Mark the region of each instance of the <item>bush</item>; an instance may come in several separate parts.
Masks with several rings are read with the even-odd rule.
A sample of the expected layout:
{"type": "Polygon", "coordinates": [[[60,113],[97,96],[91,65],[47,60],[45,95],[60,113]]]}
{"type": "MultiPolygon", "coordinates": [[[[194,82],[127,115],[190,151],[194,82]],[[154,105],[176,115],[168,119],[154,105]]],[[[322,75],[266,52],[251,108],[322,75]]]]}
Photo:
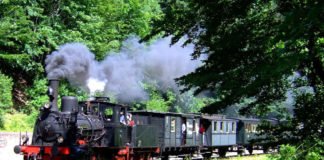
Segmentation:
{"type": "Polygon", "coordinates": [[[312,140],[306,140],[299,145],[298,147],[290,145],[281,145],[280,148],[279,153],[275,155],[270,156],[269,159],[272,160],[324,160],[324,140],[314,139],[312,140]]]}
{"type": "Polygon", "coordinates": [[[0,130],[13,132],[26,131],[32,131],[33,129],[34,124],[37,115],[33,114],[27,115],[22,113],[18,113],[10,114],[8,113],[4,115],[4,124],[2,129],[0,130]]]}
{"type": "Polygon", "coordinates": [[[3,111],[0,110],[0,130],[4,128],[4,115],[3,111]]]}
{"type": "MultiPolygon", "coordinates": [[[[0,72],[0,111],[5,112],[9,110],[13,105],[12,100],[12,91],[13,83],[11,78],[5,75],[0,72]]],[[[0,121],[1,123],[1,119],[0,121]]]]}
{"type": "Polygon", "coordinates": [[[297,150],[296,147],[289,145],[281,145],[280,148],[279,153],[276,155],[271,156],[270,159],[273,160],[297,160],[296,153],[297,150]]]}
{"type": "Polygon", "coordinates": [[[44,77],[44,79],[38,79],[34,80],[33,85],[32,87],[28,88],[27,88],[26,92],[29,100],[28,101],[27,105],[23,111],[25,113],[31,113],[36,111],[38,114],[38,111],[37,111],[40,107],[41,106],[48,102],[47,89],[47,81],[44,77]]]}

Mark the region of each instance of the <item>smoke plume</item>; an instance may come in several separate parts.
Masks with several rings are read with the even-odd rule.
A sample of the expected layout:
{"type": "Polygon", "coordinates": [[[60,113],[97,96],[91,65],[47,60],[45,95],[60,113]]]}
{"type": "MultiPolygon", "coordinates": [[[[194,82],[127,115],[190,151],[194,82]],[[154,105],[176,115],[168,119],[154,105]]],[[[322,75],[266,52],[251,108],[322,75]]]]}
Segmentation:
{"type": "Polygon", "coordinates": [[[48,74],[48,78],[67,78],[71,84],[79,86],[92,94],[96,91],[100,91],[107,95],[114,95],[120,102],[130,102],[136,100],[143,100],[149,98],[143,87],[144,83],[152,84],[164,91],[168,89],[179,90],[174,79],[194,71],[200,64],[201,60],[191,60],[191,55],[194,46],[190,45],[183,47],[179,43],[172,46],[169,45],[170,38],[161,39],[149,45],[138,43],[139,39],[135,37],[131,37],[124,42],[120,53],[108,53],[104,60],[96,62],[94,54],[84,45],[79,43],[71,43],[60,46],[58,50],[54,52],[46,58],[46,70],[48,74]]]}

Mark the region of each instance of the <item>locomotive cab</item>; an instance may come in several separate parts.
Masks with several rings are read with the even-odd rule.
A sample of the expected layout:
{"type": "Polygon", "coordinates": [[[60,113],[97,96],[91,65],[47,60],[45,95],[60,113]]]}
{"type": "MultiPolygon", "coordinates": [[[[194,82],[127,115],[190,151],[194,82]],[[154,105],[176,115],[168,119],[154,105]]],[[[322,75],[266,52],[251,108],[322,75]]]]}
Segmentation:
{"type": "MultiPolygon", "coordinates": [[[[102,97],[98,97],[94,99],[96,100],[81,102],[79,104],[80,116],[77,116],[82,118],[82,115],[86,115],[90,116],[99,117],[99,120],[95,123],[102,123],[102,126],[99,127],[104,130],[104,134],[98,135],[97,140],[96,146],[101,147],[120,147],[124,146],[129,143],[131,138],[128,132],[132,129],[126,123],[126,118],[128,114],[128,106],[114,104],[109,102],[107,98],[102,97]],[[125,123],[120,122],[124,119],[125,123]]],[[[79,118],[77,127],[82,127],[86,123],[87,119],[82,120],[79,118]]],[[[94,134],[88,134],[93,135],[94,134]]]]}

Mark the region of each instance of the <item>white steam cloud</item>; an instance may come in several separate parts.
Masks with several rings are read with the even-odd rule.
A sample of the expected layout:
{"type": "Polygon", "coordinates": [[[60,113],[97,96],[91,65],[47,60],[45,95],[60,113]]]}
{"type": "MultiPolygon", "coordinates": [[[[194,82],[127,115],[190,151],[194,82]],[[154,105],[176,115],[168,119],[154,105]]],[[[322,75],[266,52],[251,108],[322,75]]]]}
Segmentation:
{"type": "Polygon", "coordinates": [[[143,83],[155,84],[159,89],[164,90],[170,89],[179,90],[174,79],[194,71],[200,64],[201,60],[192,60],[191,55],[193,51],[193,45],[188,45],[182,48],[181,44],[176,44],[170,47],[170,38],[161,39],[148,46],[144,44],[138,43],[139,39],[134,37],[128,39],[124,42],[120,53],[110,53],[104,60],[99,62],[95,60],[95,56],[89,50],[85,45],[78,43],[71,43],[63,45],[46,58],[46,71],[48,74],[48,78],[67,78],[72,85],[80,86],[91,94],[97,91],[103,92],[107,95],[115,95],[118,100],[122,102],[130,102],[136,100],[143,100],[149,98],[143,87],[143,83]]]}

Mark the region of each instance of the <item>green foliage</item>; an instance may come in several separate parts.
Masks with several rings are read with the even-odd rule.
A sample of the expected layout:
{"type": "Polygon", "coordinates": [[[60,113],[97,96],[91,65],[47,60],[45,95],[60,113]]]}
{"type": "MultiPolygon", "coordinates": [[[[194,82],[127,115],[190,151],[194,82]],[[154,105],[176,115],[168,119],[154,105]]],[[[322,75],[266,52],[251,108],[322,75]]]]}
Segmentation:
{"type": "MultiPolygon", "coordinates": [[[[83,100],[87,100],[89,98],[87,92],[86,92],[83,90],[77,87],[73,86],[71,86],[69,82],[65,81],[60,81],[59,92],[60,93],[58,98],[59,98],[60,101],[61,97],[66,96],[73,96],[77,97],[77,99],[81,101],[83,100]]],[[[60,102],[61,101],[57,102],[60,103],[60,102]]]]}
{"type": "MultiPolygon", "coordinates": [[[[44,0],[34,1],[24,1],[11,0],[7,1],[0,1],[0,71],[9,76],[14,78],[14,91],[27,92],[27,107],[15,106],[24,112],[29,113],[44,103],[47,99],[45,95],[46,91],[44,76],[44,61],[47,55],[54,51],[58,46],[68,42],[80,42],[85,43],[96,56],[97,59],[103,59],[110,50],[119,50],[122,41],[132,34],[138,35],[142,37],[150,31],[151,27],[151,20],[159,18],[161,14],[160,8],[157,0],[149,1],[132,0],[126,1],[107,0],[75,1],[48,1],[44,0]]],[[[62,86],[61,89],[64,94],[77,91],[71,87],[62,86]]],[[[12,91],[8,88],[4,88],[9,92],[12,91]]],[[[26,96],[21,98],[25,100],[26,96]]]]}
{"type": "Polygon", "coordinates": [[[324,106],[323,108],[324,100],[324,86],[320,87],[322,88],[316,88],[318,89],[316,93],[304,93],[298,95],[296,102],[294,111],[296,115],[294,121],[295,126],[297,131],[297,133],[296,133],[300,139],[304,139],[310,136],[310,135],[314,137],[324,137],[324,117],[323,119],[324,111],[324,106]]]}
{"type": "Polygon", "coordinates": [[[48,102],[47,89],[48,89],[47,80],[45,79],[35,79],[32,86],[29,88],[27,88],[26,92],[29,100],[26,106],[22,111],[26,113],[31,113],[32,111],[36,111],[42,106],[46,103],[48,102]]]}
{"type": "MultiPolygon", "coordinates": [[[[33,83],[34,83],[34,85],[26,90],[27,95],[29,100],[25,108],[21,110],[25,113],[31,113],[36,112],[36,114],[38,109],[42,106],[49,101],[47,93],[48,87],[48,80],[44,78],[40,78],[42,79],[35,79],[33,83]]],[[[87,93],[79,89],[72,86],[66,81],[60,81],[59,91],[58,104],[60,107],[60,100],[62,96],[75,96],[80,100],[86,100],[88,97],[87,93]]]]}
{"type": "Polygon", "coordinates": [[[207,98],[204,96],[200,96],[198,97],[194,96],[192,91],[180,94],[171,90],[167,90],[166,92],[161,91],[153,85],[145,84],[144,83],[144,87],[146,91],[149,95],[149,97],[147,101],[143,101],[139,103],[135,103],[134,105],[134,109],[139,110],[147,110],[156,111],[167,112],[188,113],[199,113],[200,109],[205,106],[213,102],[215,100],[212,98],[207,98]]]}
{"type": "MultiPolygon", "coordinates": [[[[146,1],[134,0],[126,1],[104,0],[82,1],[75,2],[73,1],[60,1],[50,2],[42,0],[40,1],[16,1],[0,2],[1,13],[0,22],[0,45],[4,54],[26,54],[32,56],[36,63],[41,63],[45,55],[54,50],[57,46],[67,42],[75,41],[79,42],[83,42],[98,54],[97,56],[102,58],[108,50],[114,49],[118,49],[122,41],[130,34],[136,34],[142,36],[150,31],[150,23],[151,19],[159,18],[160,13],[160,9],[157,1],[146,1]]],[[[29,62],[29,68],[32,69],[33,65],[29,62]]]]}
{"type": "Polygon", "coordinates": [[[324,159],[323,153],[324,153],[323,148],[324,150],[324,144],[323,140],[316,139],[318,140],[314,143],[313,142],[313,141],[304,140],[298,147],[290,145],[281,145],[280,148],[279,153],[271,156],[268,158],[271,160],[302,160],[300,159],[307,160],[320,160],[324,159]]]}
{"type": "MultiPolygon", "coordinates": [[[[299,140],[308,137],[323,137],[323,102],[324,70],[323,46],[324,30],[324,1],[320,0],[290,1],[279,0],[261,1],[240,1],[230,0],[226,1],[220,0],[212,1],[181,0],[177,1],[163,1],[161,6],[165,15],[162,19],[155,21],[153,30],[144,40],[148,39],[155,35],[160,34],[167,36],[173,35],[171,42],[173,44],[177,42],[183,37],[187,39],[184,44],[193,43],[195,46],[193,58],[207,55],[205,63],[195,71],[178,79],[179,84],[185,86],[184,91],[195,89],[195,94],[207,90],[216,91],[214,103],[203,108],[202,112],[215,113],[222,111],[225,107],[235,104],[244,103],[246,99],[251,101],[239,109],[241,114],[252,114],[264,115],[269,112],[273,112],[277,108],[285,112],[282,105],[288,91],[309,87],[312,93],[294,95],[299,99],[295,104],[295,116],[289,126],[283,128],[291,130],[287,131],[281,130],[283,134],[288,132],[293,134],[286,134],[285,139],[290,136],[299,140]],[[294,80],[290,80],[291,76],[303,79],[303,85],[294,80]],[[299,132],[297,126],[305,127],[299,132]]],[[[279,132],[280,128],[275,130],[279,132]]]]}
{"type": "Polygon", "coordinates": [[[192,89],[191,91],[190,91],[177,95],[176,102],[176,107],[177,112],[186,113],[199,113],[202,108],[208,105],[209,105],[215,101],[213,98],[209,98],[204,96],[194,96],[192,89]]]}
{"type": "Polygon", "coordinates": [[[0,130],[4,128],[4,124],[5,122],[4,119],[5,121],[4,114],[4,113],[1,109],[0,111],[0,130]]]}
{"type": "Polygon", "coordinates": [[[323,82],[323,62],[318,60],[323,50],[317,39],[323,38],[323,1],[296,1],[292,2],[278,1],[217,1],[207,2],[192,0],[187,1],[163,1],[162,6],[163,10],[166,15],[160,20],[155,22],[155,26],[148,38],[161,32],[165,36],[174,35],[172,39],[172,43],[178,42],[181,37],[187,37],[187,41],[183,44],[192,43],[195,45],[194,58],[204,54],[209,55],[204,65],[197,69],[196,72],[189,74],[179,79],[179,83],[186,86],[185,90],[194,88],[197,93],[208,89],[217,91],[216,97],[217,101],[211,105],[204,108],[204,112],[216,112],[229,105],[242,102],[246,98],[254,98],[253,102],[243,109],[244,113],[249,113],[253,107],[265,108],[269,105],[283,101],[285,98],[285,93],[289,87],[286,80],[295,71],[307,70],[311,72],[305,73],[310,82],[308,84],[315,87],[323,82]]]}
{"type": "Polygon", "coordinates": [[[12,91],[13,83],[11,78],[5,75],[0,72],[0,111],[4,112],[9,110],[13,105],[12,100],[12,91]]]}
{"type": "Polygon", "coordinates": [[[170,111],[171,107],[173,104],[175,100],[175,94],[170,91],[166,91],[168,92],[164,94],[157,90],[158,89],[153,86],[147,85],[145,87],[146,89],[149,93],[149,100],[145,102],[144,102],[146,111],[147,110],[154,111],[166,112],[170,111]]]}
{"type": "Polygon", "coordinates": [[[297,160],[297,151],[296,147],[289,145],[281,145],[280,147],[279,154],[274,156],[269,159],[273,160],[297,160]]]}
{"type": "Polygon", "coordinates": [[[22,113],[6,114],[4,116],[4,127],[0,129],[2,130],[7,131],[17,132],[22,131],[32,131],[36,118],[37,111],[32,114],[28,115],[22,113]]]}

